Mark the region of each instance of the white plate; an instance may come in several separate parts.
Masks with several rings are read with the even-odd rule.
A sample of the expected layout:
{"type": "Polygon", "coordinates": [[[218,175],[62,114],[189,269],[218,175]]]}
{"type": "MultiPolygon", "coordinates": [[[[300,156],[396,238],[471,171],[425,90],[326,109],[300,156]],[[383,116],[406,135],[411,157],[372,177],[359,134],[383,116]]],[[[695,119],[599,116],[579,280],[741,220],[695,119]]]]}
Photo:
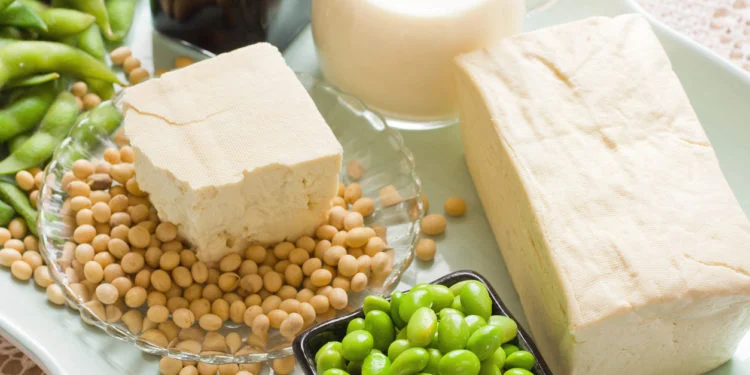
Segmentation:
{"type": "MultiPolygon", "coordinates": [[[[439,207],[448,196],[459,195],[467,200],[469,214],[458,220],[452,219],[445,236],[439,240],[439,257],[433,266],[416,262],[403,278],[405,285],[431,280],[452,270],[469,268],[478,271],[489,279],[512,311],[525,324],[521,308],[466,168],[457,126],[428,132],[402,132],[408,146],[415,155],[418,173],[423,182],[424,189],[434,207],[439,207]]],[[[78,315],[47,304],[41,289],[13,281],[7,271],[0,274],[0,330],[8,333],[47,368],[49,374],[101,375],[118,374],[157,374],[157,359],[143,355],[136,349],[81,324],[78,315]]],[[[750,159],[750,104],[750,76],[735,66],[695,43],[651,20],[717,152],[725,174],[746,212],[750,213],[750,159]]],[[[612,15],[642,11],[630,0],[560,0],[556,5],[529,18],[526,28],[533,29],[595,15],[612,15]]],[[[317,68],[310,33],[308,29],[286,53],[287,60],[297,71],[316,72],[317,68]]],[[[147,4],[144,0],[138,11],[139,23],[131,37],[137,57],[151,56],[150,24],[147,4]]],[[[711,375],[750,375],[750,336],[746,336],[732,361],[714,371],[711,375]]]]}

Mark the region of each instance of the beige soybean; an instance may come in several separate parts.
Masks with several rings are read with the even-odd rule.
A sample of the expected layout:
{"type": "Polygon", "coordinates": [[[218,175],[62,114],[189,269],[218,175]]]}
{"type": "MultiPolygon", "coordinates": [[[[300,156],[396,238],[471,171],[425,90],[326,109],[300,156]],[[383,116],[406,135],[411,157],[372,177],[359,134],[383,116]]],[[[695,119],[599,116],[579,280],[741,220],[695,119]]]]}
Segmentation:
{"type": "Polygon", "coordinates": [[[245,258],[249,259],[253,261],[257,264],[261,263],[265,260],[266,254],[266,250],[264,247],[257,245],[253,245],[248,248],[245,252],[245,258]]]}
{"type": "Polygon", "coordinates": [[[274,360],[272,365],[274,372],[281,375],[285,375],[289,374],[293,371],[296,362],[295,357],[291,356],[290,357],[280,358],[274,360]]]}
{"type": "Polygon", "coordinates": [[[403,198],[400,194],[397,188],[393,185],[388,185],[382,188],[381,188],[379,192],[379,196],[380,202],[383,207],[389,207],[397,204],[403,201],[403,198]]]}
{"type": "Polygon", "coordinates": [[[425,261],[431,261],[434,259],[436,252],[436,245],[433,239],[422,238],[418,243],[415,249],[416,255],[420,260],[425,261]]]}
{"type": "Polygon", "coordinates": [[[11,239],[11,235],[9,230],[7,228],[1,227],[0,228],[0,245],[4,245],[7,241],[11,239]]]}
{"type": "Polygon", "coordinates": [[[343,197],[347,203],[351,204],[362,197],[362,191],[361,186],[357,183],[352,183],[346,187],[343,197]]]}
{"type": "Polygon", "coordinates": [[[65,302],[65,296],[63,293],[61,288],[56,284],[49,284],[46,289],[46,296],[48,300],[52,303],[56,305],[63,305],[65,302]]]}
{"type": "Polygon", "coordinates": [[[314,271],[311,275],[311,281],[314,286],[318,287],[322,287],[327,285],[331,282],[333,277],[330,271],[323,269],[319,269],[314,271]]]}
{"type": "Polygon", "coordinates": [[[183,367],[182,361],[172,358],[166,357],[162,357],[159,362],[159,370],[162,375],[179,375],[179,374],[183,367]]]}
{"type": "Polygon", "coordinates": [[[118,301],[119,295],[118,290],[112,284],[105,283],[97,285],[95,293],[97,298],[100,302],[106,304],[113,304],[118,301]]]}
{"type": "Polygon", "coordinates": [[[347,246],[346,242],[347,242],[348,233],[344,230],[337,232],[331,240],[332,247],[333,246],[347,246]]]}
{"type": "Polygon", "coordinates": [[[466,202],[462,198],[453,196],[447,199],[444,204],[444,208],[447,214],[455,217],[464,215],[466,211],[467,207],[466,202]]]}
{"type": "Polygon", "coordinates": [[[148,309],[146,314],[147,318],[156,323],[161,323],[165,321],[169,318],[169,311],[166,306],[162,305],[153,305],[148,309]]]}
{"type": "Polygon", "coordinates": [[[11,272],[12,276],[19,280],[24,281],[28,280],[32,277],[33,271],[32,267],[27,263],[22,260],[15,260],[11,265],[11,272]]]}
{"type": "Polygon", "coordinates": [[[170,275],[164,270],[159,269],[152,272],[150,279],[151,284],[157,291],[164,292],[168,291],[172,286],[170,275]]]}
{"type": "Polygon", "coordinates": [[[347,163],[346,170],[347,175],[353,180],[356,181],[362,177],[365,172],[365,168],[358,160],[353,160],[347,163]]]}
{"type": "Polygon", "coordinates": [[[240,266],[242,262],[242,257],[238,254],[234,253],[224,256],[220,261],[219,265],[219,269],[223,272],[233,272],[237,270],[240,266]]]}
{"type": "Polygon", "coordinates": [[[422,231],[426,234],[431,235],[438,235],[444,232],[446,228],[447,224],[446,218],[442,215],[438,214],[429,214],[424,217],[421,224],[422,231]]]}
{"type": "Polygon", "coordinates": [[[98,283],[102,281],[104,277],[103,268],[100,264],[92,260],[85,263],[84,268],[84,275],[86,280],[94,283],[98,283]]]}
{"type": "Polygon", "coordinates": [[[15,180],[17,184],[21,189],[25,191],[29,191],[33,189],[35,184],[34,177],[30,172],[25,170],[20,170],[22,171],[17,172],[15,176],[15,180]]]}
{"type": "Polygon", "coordinates": [[[340,288],[333,288],[329,295],[329,300],[331,305],[334,309],[339,310],[344,309],[348,304],[348,295],[346,291],[340,288]]]}
{"type": "Polygon", "coordinates": [[[229,320],[229,308],[230,310],[229,304],[226,300],[222,299],[217,299],[212,302],[211,309],[211,313],[216,315],[220,317],[223,322],[229,320]]]}
{"type": "Polygon", "coordinates": [[[203,314],[199,319],[199,326],[207,331],[217,331],[222,327],[223,321],[219,316],[211,313],[203,314]]]}
{"type": "Polygon", "coordinates": [[[280,328],[282,322],[287,318],[289,314],[285,311],[280,309],[275,309],[268,312],[267,314],[270,324],[270,326],[277,329],[280,328]]]}
{"type": "Polygon", "coordinates": [[[288,314],[286,318],[282,321],[279,327],[281,335],[291,340],[301,331],[304,325],[304,321],[302,316],[299,313],[293,312],[288,314]]]}
{"type": "Polygon", "coordinates": [[[331,246],[325,253],[323,257],[323,261],[330,266],[336,266],[338,263],[341,257],[347,254],[346,248],[339,246],[331,246]]]}
{"type": "Polygon", "coordinates": [[[10,239],[6,241],[5,240],[4,246],[5,248],[9,248],[14,249],[20,252],[24,252],[25,251],[25,247],[23,243],[23,241],[13,238],[15,239],[10,239]]]}
{"type": "Polygon", "coordinates": [[[373,199],[368,197],[363,197],[354,202],[352,206],[352,210],[358,213],[364,217],[370,216],[374,213],[375,207],[375,203],[373,199]]]}
{"type": "Polygon", "coordinates": [[[350,230],[347,235],[346,241],[346,245],[353,248],[358,248],[362,247],[366,245],[369,239],[374,237],[374,233],[372,230],[368,230],[369,228],[358,227],[350,230]]]}
{"type": "Polygon", "coordinates": [[[228,272],[220,275],[218,282],[219,288],[224,292],[230,292],[235,290],[239,285],[240,278],[238,274],[232,272],[228,272]]]}
{"type": "Polygon", "coordinates": [[[252,331],[254,334],[263,333],[267,332],[270,326],[270,318],[266,315],[261,313],[255,316],[252,321],[251,326],[252,331]]]}
{"type": "Polygon", "coordinates": [[[349,212],[345,208],[338,206],[334,206],[327,212],[328,218],[328,224],[335,226],[339,230],[343,228],[344,224],[344,220],[349,212]]]}
{"type": "Polygon", "coordinates": [[[330,306],[330,302],[327,296],[321,295],[316,295],[311,298],[309,303],[314,307],[316,314],[324,314],[329,310],[330,306]]]}
{"type": "Polygon", "coordinates": [[[159,267],[165,271],[171,271],[177,267],[180,263],[180,255],[176,252],[171,251],[169,252],[165,252],[160,256],[159,263],[159,267]]]}
{"type": "Polygon", "coordinates": [[[365,273],[359,272],[352,276],[350,283],[350,287],[351,291],[356,293],[362,291],[366,289],[368,283],[368,279],[365,273]]]}

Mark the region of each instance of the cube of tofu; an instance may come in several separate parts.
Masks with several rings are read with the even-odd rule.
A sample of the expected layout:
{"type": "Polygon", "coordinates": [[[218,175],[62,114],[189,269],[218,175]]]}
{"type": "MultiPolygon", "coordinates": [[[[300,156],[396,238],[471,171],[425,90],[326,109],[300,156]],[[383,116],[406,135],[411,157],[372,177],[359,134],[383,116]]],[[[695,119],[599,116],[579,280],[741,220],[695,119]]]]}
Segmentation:
{"type": "Polygon", "coordinates": [[[148,192],[161,220],[169,221],[177,225],[182,235],[196,247],[198,259],[213,263],[231,251],[240,251],[248,243],[269,244],[310,234],[323,220],[331,200],[336,194],[343,149],[304,88],[275,47],[262,43],[239,49],[167,74],[127,89],[124,98],[125,130],[136,153],[136,179],[141,189],[148,192]]]}
{"type": "Polygon", "coordinates": [[[470,171],[539,348],[555,375],[702,374],[728,361],[750,326],[750,224],[725,180],[715,154],[664,51],[644,17],[629,15],[612,18],[594,18],[511,37],[490,47],[457,58],[462,138],[470,171]]]}

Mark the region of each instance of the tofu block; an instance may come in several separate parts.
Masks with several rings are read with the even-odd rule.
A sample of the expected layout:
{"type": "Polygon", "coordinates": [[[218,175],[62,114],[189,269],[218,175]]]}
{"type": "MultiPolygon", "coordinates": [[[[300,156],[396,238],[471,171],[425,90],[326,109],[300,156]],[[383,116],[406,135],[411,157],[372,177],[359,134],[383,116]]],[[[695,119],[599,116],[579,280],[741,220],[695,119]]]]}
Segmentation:
{"type": "Polygon", "coordinates": [[[263,43],[239,49],[167,74],[127,89],[124,97],[125,131],[136,154],[136,179],[141,189],[148,192],[161,220],[169,221],[177,225],[182,235],[196,247],[198,259],[211,263],[232,251],[241,251],[249,243],[269,244],[310,234],[324,220],[324,215],[337,191],[342,154],[342,148],[305,89],[274,46],[263,43]]]}
{"type": "Polygon", "coordinates": [[[646,20],[640,16],[626,15],[613,18],[593,18],[508,38],[489,47],[456,58],[462,138],[468,166],[538,346],[555,375],[701,374],[727,361],[750,326],[750,224],[722,174],[716,155],[663,49],[646,20]]]}

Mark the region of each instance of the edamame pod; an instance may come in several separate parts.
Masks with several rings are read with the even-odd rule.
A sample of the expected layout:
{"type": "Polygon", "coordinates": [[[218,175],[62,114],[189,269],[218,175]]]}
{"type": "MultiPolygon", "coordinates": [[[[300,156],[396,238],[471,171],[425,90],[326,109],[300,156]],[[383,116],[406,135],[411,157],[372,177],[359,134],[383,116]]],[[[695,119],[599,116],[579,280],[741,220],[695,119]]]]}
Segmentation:
{"type": "Polygon", "coordinates": [[[8,106],[0,111],[0,142],[8,140],[19,134],[30,130],[39,123],[42,119],[54,100],[56,89],[50,84],[34,87],[27,90],[8,106]]]}
{"type": "Polygon", "coordinates": [[[481,365],[479,360],[475,354],[467,350],[454,350],[444,355],[441,359],[439,365],[439,375],[478,375],[481,365]]]}
{"type": "Polygon", "coordinates": [[[35,235],[38,235],[36,226],[37,214],[37,210],[32,207],[25,193],[18,188],[15,184],[3,181],[0,181],[0,199],[6,203],[10,204],[13,208],[26,222],[29,231],[35,235]]]}
{"type": "Polygon", "coordinates": [[[390,375],[391,371],[391,362],[389,358],[385,355],[379,352],[372,352],[364,361],[362,367],[362,375],[390,375]]]}
{"type": "Polygon", "coordinates": [[[404,295],[400,303],[399,310],[399,316],[403,321],[408,322],[415,311],[421,307],[425,307],[430,308],[432,305],[432,298],[429,292],[423,289],[415,289],[404,295]]]}
{"type": "Polygon", "coordinates": [[[113,84],[107,81],[91,78],[83,78],[83,81],[87,83],[89,91],[94,93],[98,95],[102,100],[107,100],[111,99],[114,95],[115,91],[113,84]]]}
{"type": "Polygon", "coordinates": [[[96,23],[101,29],[105,35],[109,40],[113,36],[109,21],[109,15],[105,5],[104,0],[68,0],[71,6],[76,9],[89,14],[95,17],[96,23]]]}
{"type": "Polygon", "coordinates": [[[54,81],[60,78],[60,74],[55,72],[51,72],[53,73],[40,74],[13,80],[7,83],[4,88],[13,88],[35,86],[49,82],[54,81]]]}
{"type": "Polygon", "coordinates": [[[12,153],[19,149],[22,144],[31,137],[32,133],[24,133],[16,136],[9,141],[8,142],[8,150],[11,154],[12,153]]]}
{"type": "Polygon", "coordinates": [[[50,8],[42,3],[35,0],[18,0],[29,9],[36,13],[46,25],[47,29],[41,34],[48,38],[59,39],[79,34],[91,26],[95,20],[93,16],[76,10],[60,8],[50,8]]]}
{"type": "Polygon", "coordinates": [[[348,323],[346,333],[348,334],[354,331],[361,330],[365,330],[365,320],[362,318],[357,318],[353,319],[348,323]]]}
{"type": "Polygon", "coordinates": [[[492,313],[492,307],[493,303],[485,286],[480,283],[467,283],[460,291],[461,303],[463,308],[463,312],[470,315],[477,315],[481,317],[485,320],[489,319],[492,313]]]}
{"type": "Polygon", "coordinates": [[[12,79],[52,71],[69,74],[77,77],[94,78],[113,83],[121,83],[117,77],[106,65],[80,50],[61,43],[41,41],[14,41],[0,47],[0,87],[12,79]]]}
{"type": "Polygon", "coordinates": [[[448,314],[443,315],[438,327],[439,343],[439,347],[440,351],[446,353],[455,350],[465,349],[469,336],[469,329],[467,323],[461,315],[455,314],[448,314]]]}
{"type": "Polygon", "coordinates": [[[374,347],[379,350],[386,351],[389,345],[394,339],[395,331],[393,323],[388,313],[378,310],[374,310],[367,314],[364,320],[364,329],[372,334],[374,341],[374,347]]]}
{"type": "Polygon", "coordinates": [[[502,330],[499,326],[491,325],[487,325],[476,330],[469,338],[466,348],[474,353],[478,357],[480,361],[483,361],[490,358],[499,347],[501,346],[503,337],[502,330]]]}
{"type": "Polygon", "coordinates": [[[393,362],[391,369],[391,375],[410,375],[419,373],[427,366],[430,357],[428,352],[422,348],[410,348],[401,353],[393,362]]]}
{"type": "Polygon", "coordinates": [[[535,358],[529,351],[519,350],[508,355],[505,361],[505,366],[509,368],[520,368],[528,370],[532,369],[535,363],[535,358]]]}
{"type": "Polygon", "coordinates": [[[419,307],[411,317],[407,326],[407,336],[410,343],[415,346],[426,347],[430,344],[438,327],[437,316],[429,307],[419,307]]]}
{"type": "Polygon", "coordinates": [[[0,201],[0,225],[5,226],[14,218],[15,214],[15,210],[9,205],[1,200],[0,201]]]}
{"type": "Polygon", "coordinates": [[[23,28],[31,28],[43,31],[47,31],[47,26],[40,16],[18,1],[15,1],[7,6],[0,14],[0,25],[13,26],[23,28]]]}
{"type": "Polygon", "coordinates": [[[37,131],[13,153],[0,163],[0,174],[8,174],[39,165],[51,157],[55,149],[73,125],[78,114],[78,107],[75,98],[71,93],[65,91],[60,93],[43,118],[37,131]]]}
{"type": "Polygon", "coordinates": [[[496,315],[492,315],[488,321],[488,325],[494,325],[498,326],[502,329],[503,335],[503,343],[509,342],[514,339],[517,335],[518,330],[518,326],[516,322],[512,319],[506,316],[496,315]]]}
{"type": "MultiPolygon", "coordinates": [[[[93,24],[78,36],[78,48],[89,54],[91,56],[103,61],[107,52],[105,47],[103,37],[102,39],[100,28],[95,24],[93,24]]],[[[109,84],[110,88],[111,84],[109,84]]]]}
{"type": "Polygon", "coordinates": [[[137,0],[107,0],[105,1],[110,20],[110,24],[112,31],[112,37],[109,39],[114,42],[120,42],[125,39],[131,27],[133,20],[135,8],[137,4],[137,0]]]}
{"type": "Polygon", "coordinates": [[[1,12],[11,4],[14,0],[0,0],[0,12],[1,12]]]}

